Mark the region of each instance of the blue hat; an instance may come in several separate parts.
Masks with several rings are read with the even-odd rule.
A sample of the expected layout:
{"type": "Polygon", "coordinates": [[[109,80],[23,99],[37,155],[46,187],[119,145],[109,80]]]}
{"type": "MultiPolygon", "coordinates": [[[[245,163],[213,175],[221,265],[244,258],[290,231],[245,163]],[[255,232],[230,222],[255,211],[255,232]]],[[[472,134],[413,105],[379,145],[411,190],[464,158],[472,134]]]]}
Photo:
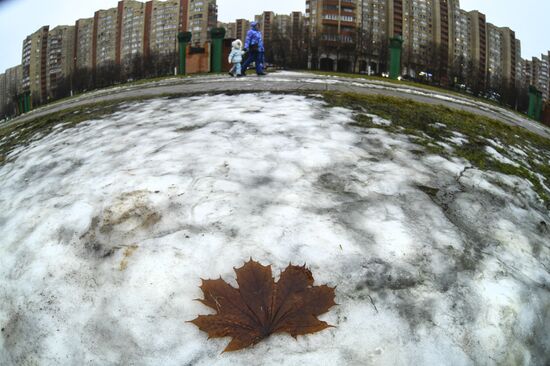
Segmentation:
{"type": "Polygon", "coordinates": [[[258,25],[258,23],[254,21],[250,23],[251,27],[254,28],[258,25]]]}

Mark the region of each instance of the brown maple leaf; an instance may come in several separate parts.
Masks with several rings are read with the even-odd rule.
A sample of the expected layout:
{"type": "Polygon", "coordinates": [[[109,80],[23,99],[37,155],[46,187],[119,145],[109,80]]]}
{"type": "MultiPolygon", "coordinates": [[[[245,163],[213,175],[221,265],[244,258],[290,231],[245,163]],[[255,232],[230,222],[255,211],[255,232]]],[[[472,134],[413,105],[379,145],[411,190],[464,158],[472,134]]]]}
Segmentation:
{"type": "Polygon", "coordinates": [[[297,336],[320,331],[331,326],[316,318],[335,305],[334,299],[335,295],[334,289],[325,285],[313,286],[314,280],[311,272],[305,267],[290,265],[282,272],[276,284],[272,275],[271,266],[263,266],[251,259],[240,268],[235,269],[239,288],[233,287],[220,278],[216,280],[202,280],[201,289],[205,298],[200,300],[203,304],[214,309],[217,313],[213,315],[201,315],[191,321],[211,338],[233,337],[224,352],[239,350],[255,344],[274,333],[286,332],[296,338],[297,336]]]}

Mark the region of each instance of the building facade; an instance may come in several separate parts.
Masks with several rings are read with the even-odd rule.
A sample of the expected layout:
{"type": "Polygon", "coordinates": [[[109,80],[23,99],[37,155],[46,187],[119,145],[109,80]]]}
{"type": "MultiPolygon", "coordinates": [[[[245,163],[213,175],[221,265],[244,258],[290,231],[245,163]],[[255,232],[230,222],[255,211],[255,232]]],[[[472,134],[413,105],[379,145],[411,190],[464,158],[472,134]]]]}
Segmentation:
{"type": "Polygon", "coordinates": [[[5,110],[7,106],[7,102],[8,96],[6,88],[6,81],[5,74],[0,74],[0,119],[3,119],[5,115],[5,110]]]}
{"type": "Polygon", "coordinates": [[[47,99],[47,56],[48,38],[49,26],[44,26],[34,33],[28,36],[23,42],[22,59],[22,88],[24,92],[30,92],[35,103],[44,103],[47,99]]]}
{"type": "Polygon", "coordinates": [[[61,83],[70,77],[74,68],[75,48],[75,26],[59,26],[49,31],[47,45],[47,87],[48,97],[55,97],[57,89],[61,83]]]}
{"type": "Polygon", "coordinates": [[[117,23],[118,19],[118,8],[113,8],[106,10],[95,11],[93,27],[92,50],[92,69],[110,64],[115,64],[117,57],[117,31],[118,27],[117,23]]]}
{"type": "Polygon", "coordinates": [[[540,59],[534,56],[530,64],[531,77],[530,84],[537,88],[542,94],[543,100],[549,100],[550,92],[550,52],[547,54],[542,54],[540,59]]]}
{"type": "Polygon", "coordinates": [[[278,37],[288,38],[290,37],[291,15],[281,14],[274,14],[272,20],[273,18],[273,23],[271,29],[271,37],[273,37],[276,31],[278,37]]]}
{"type": "Polygon", "coordinates": [[[256,16],[255,19],[260,25],[260,31],[262,32],[263,38],[265,43],[269,43],[273,36],[273,29],[275,25],[275,16],[274,12],[270,11],[265,11],[260,15],[256,16]]]}
{"type": "Polygon", "coordinates": [[[115,60],[116,64],[122,64],[126,69],[134,57],[142,57],[144,53],[145,37],[145,12],[146,4],[135,0],[124,0],[118,2],[117,17],[117,26],[115,52],[115,60]]]}
{"type": "Polygon", "coordinates": [[[188,30],[192,35],[192,43],[196,46],[201,46],[211,38],[209,33],[212,28],[216,27],[217,23],[217,7],[216,0],[189,0],[188,5],[188,30]]]}
{"type": "Polygon", "coordinates": [[[22,76],[23,72],[22,65],[19,65],[14,67],[6,69],[4,76],[5,83],[4,88],[4,113],[9,116],[16,114],[15,104],[12,103],[14,97],[22,93],[22,76]]]}
{"type": "Polygon", "coordinates": [[[246,35],[250,27],[250,23],[248,20],[244,19],[237,19],[236,22],[236,38],[242,40],[244,44],[244,42],[246,37],[246,35]]]}
{"type": "Polygon", "coordinates": [[[144,52],[146,56],[152,53],[163,55],[174,53],[177,51],[177,34],[182,23],[181,5],[182,1],[178,0],[161,1],[153,0],[146,3],[145,28],[145,38],[144,42],[145,46],[144,52]]]}
{"type": "Polygon", "coordinates": [[[80,19],[75,22],[75,44],[74,48],[75,50],[74,69],[91,69],[93,65],[92,54],[93,43],[94,27],[94,18],[89,18],[87,19],[80,19]]]}

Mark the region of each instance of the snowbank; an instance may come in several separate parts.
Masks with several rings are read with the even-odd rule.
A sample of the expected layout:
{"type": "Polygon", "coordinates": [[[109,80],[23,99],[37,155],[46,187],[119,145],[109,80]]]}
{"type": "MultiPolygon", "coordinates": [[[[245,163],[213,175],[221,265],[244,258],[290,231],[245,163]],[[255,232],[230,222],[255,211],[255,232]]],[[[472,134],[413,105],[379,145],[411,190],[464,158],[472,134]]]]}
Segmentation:
{"type": "Polygon", "coordinates": [[[130,104],[108,118],[86,122],[71,129],[57,131],[17,153],[15,161],[0,167],[0,238],[0,365],[33,364],[239,365],[248,364],[279,365],[408,365],[541,364],[548,362],[550,340],[548,216],[533,206],[536,198],[527,181],[465,168],[467,162],[434,156],[420,157],[411,151],[420,149],[405,136],[351,127],[352,111],[328,107],[320,100],[295,95],[247,94],[236,96],[206,96],[183,99],[160,99],[130,104]],[[337,286],[337,306],[322,318],[337,327],[295,340],[287,335],[276,335],[248,350],[220,355],[227,340],[210,340],[188,321],[209,310],[195,299],[201,297],[200,278],[223,278],[235,285],[233,270],[250,257],[273,265],[276,273],[290,262],[309,265],[318,283],[337,286]]]}

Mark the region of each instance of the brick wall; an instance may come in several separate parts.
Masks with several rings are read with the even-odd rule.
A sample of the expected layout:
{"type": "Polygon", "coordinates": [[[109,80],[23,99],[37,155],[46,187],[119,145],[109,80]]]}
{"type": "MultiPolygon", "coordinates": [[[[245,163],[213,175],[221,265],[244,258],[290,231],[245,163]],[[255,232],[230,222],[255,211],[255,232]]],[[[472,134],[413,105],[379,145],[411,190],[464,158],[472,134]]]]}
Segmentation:
{"type": "Polygon", "coordinates": [[[211,67],[211,61],[210,42],[205,42],[202,48],[198,48],[189,46],[187,47],[186,66],[186,74],[206,73],[210,72],[211,67]]]}

